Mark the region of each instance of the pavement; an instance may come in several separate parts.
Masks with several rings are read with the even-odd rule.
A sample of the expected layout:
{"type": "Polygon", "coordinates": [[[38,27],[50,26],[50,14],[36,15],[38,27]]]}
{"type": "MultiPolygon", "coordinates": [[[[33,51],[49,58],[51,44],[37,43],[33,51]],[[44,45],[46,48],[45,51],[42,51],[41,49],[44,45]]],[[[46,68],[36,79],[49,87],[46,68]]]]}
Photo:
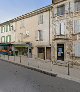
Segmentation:
{"type": "Polygon", "coordinates": [[[4,60],[0,60],[0,92],[80,92],[80,83],[79,83],[65,79],[58,77],[54,77],[44,74],[40,72],[39,72],[29,69],[13,64],[9,62],[5,62],[4,60]]]}
{"type": "Polygon", "coordinates": [[[23,67],[25,67],[29,68],[33,70],[35,70],[39,72],[46,73],[44,74],[50,75],[56,77],[56,76],[62,78],[70,80],[75,81],[79,83],[80,83],[80,66],[78,66],[72,65],[74,66],[69,68],[70,75],[68,75],[68,68],[66,63],[66,65],[58,64],[52,64],[52,62],[38,59],[28,58],[25,56],[20,56],[22,57],[18,56],[14,57],[15,56],[9,56],[11,57],[5,56],[1,56],[1,59],[4,60],[5,60],[11,63],[19,65],[23,67]]]}

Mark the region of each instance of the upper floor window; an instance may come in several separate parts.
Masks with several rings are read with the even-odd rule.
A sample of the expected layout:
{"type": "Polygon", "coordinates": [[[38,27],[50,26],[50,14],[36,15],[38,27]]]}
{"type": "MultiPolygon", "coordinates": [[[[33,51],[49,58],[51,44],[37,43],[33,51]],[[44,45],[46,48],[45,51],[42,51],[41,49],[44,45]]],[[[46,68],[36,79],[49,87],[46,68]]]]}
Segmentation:
{"type": "Polygon", "coordinates": [[[11,27],[9,23],[7,26],[6,24],[6,32],[11,31],[11,27]]]}
{"type": "Polygon", "coordinates": [[[80,0],[75,0],[75,11],[80,11],[80,0]]]}
{"type": "Polygon", "coordinates": [[[64,15],[65,11],[65,5],[64,4],[57,7],[57,14],[58,16],[63,15],[64,15]]]}
{"type": "Polygon", "coordinates": [[[2,32],[0,33],[4,33],[5,31],[5,26],[2,26],[0,31],[2,32]]]}
{"type": "Polygon", "coordinates": [[[6,36],[6,42],[11,42],[11,35],[7,35],[9,36],[6,36]]]}
{"type": "Polygon", "coordinates": [[[43,41],[43,31],[42,30],[38,30],[37,32],[36,30],[36,41],[43,41]]]}
{"type": "Polygon", "coordinates": [[[39,14],[38,19],[38,24],[43,24],[43,14],[39,14]]]}
{"type": "Polygon", "coordinates": [[[65,26],[64,22],[60,22],[62,23],[56,23],[56,35],[65,35],[65,26]]]}
{"type": "Polygon", "coordinates": [[[5,36],[2,36],[1,38],[1,42],[4,43],[5,43],[5,36]]]}

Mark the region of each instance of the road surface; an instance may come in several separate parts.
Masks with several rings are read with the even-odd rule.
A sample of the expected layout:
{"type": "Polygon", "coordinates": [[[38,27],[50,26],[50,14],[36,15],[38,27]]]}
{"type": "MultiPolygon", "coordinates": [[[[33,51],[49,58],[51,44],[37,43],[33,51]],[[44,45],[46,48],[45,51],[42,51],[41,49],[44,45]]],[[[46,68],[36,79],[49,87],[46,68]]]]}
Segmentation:
{"type": "Polygon", "coordinates": [[[80,92],[80,84],[76,82],[71,81],[56,77],[52,77],[48,75],[40,73],[36,71],[35,71],[25,68],[9,63],[4,61],[0,61],[0,92],[80,92]]]}

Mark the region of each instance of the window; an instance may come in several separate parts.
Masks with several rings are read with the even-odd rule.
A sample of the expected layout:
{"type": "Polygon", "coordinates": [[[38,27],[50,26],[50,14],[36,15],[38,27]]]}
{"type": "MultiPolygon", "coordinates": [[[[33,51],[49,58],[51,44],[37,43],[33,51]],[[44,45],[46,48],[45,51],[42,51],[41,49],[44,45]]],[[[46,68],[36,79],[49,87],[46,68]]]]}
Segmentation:
{"type": "Polygon", "coordinates": [[[74,20],[74,31],[75,33],[79,33],[80,31],[80,20],[74,20]]]}
{"type": "Polygon", "coordinates": [[[65,26],[64,22],[60,22],[62,23],[56,23],[56,35],[64,35],[65,33],[65,26]]]}
{"type": "Polygon", "coordinates": [[[3,25],[3,32],[5,32],[5,27],[3,25]]]}
{"type": "Polygon", "coordinates": [[[39,14],[38,19],[38,24],[43,24],[43,14],[39,14]]]}
{"type": "Polygon", "coordinates": [[[6,42],[11,42],[11,35],[7,35],[9,36],[6,36],[6,42]]]}
{"type": "Polygon", "coordinates": [[[6,32],[8,32],[8,25],[6,25],[6,32]]]}
{"type": "Polygon", "coordinates": [[[11,27],[8,23],[8,25],[6,25],[6,32],[11,31],[11,27]]]}
{"type": "Polygon", "coordinates": [[[13,28],[13,25],[11,25],[11,30],[15,30],[13,28]]]}
{"type": "Polygon", "coordinates": [[[1,33],[3,33],[3,27],[1,27],[1,33]]]}
{"type": "Polygon", "coordinates": [[[63,15],[64,15],[65,11],[65,5],[60,5],[62,6],[58,6],[57,9],[57,14],[58,16],[63,15]]]}
{"type": "Polygon", "coordinates": [[[75,11],[80,11],[80,0],[75,0],[75,11]]]}
{"type": "Polygon", "coordinates": [[[4,43],[5,43],[5,36],[2,36],[1,38],[1,42],[4,43]]]}
{"type": "Polygon", "coordinates": [[[36,30],[36,41],[43,41],[43,31],[42,30],[38,30],[37,32],[36,30]]]}

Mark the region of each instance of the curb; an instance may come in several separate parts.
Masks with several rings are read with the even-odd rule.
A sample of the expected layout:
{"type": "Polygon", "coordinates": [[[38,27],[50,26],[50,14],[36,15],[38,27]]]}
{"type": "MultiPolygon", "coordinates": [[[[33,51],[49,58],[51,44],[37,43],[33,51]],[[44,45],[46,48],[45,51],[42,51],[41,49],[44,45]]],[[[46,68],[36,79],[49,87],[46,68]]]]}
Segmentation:
{"type": "Polygon", "coordinates": [[[13,62],[7,60],[1,59],[0,60],[1,60],[15,65],[23,67],[29,69],[42,73],[50,76],[57,77],[57,74],[48,72],[47,71],[36,68],[35,68],[28,66],[23,65],[13,62]]]}

